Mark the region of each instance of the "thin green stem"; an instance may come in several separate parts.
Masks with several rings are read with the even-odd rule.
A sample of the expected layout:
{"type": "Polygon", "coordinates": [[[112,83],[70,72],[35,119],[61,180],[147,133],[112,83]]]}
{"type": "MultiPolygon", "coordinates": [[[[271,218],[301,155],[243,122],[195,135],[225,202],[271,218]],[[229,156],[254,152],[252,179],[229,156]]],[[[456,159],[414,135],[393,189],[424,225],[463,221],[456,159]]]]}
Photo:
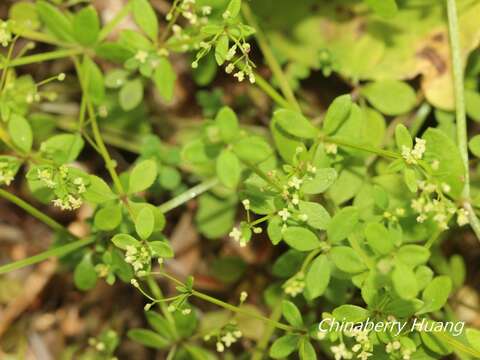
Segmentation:
{"type": "Polygon", "coordinates": [[[457,143],[460,151],[464,166],[464,185],[462,194],[464,205],[468,213],[470,224],[478,239],[480,240],[480,222],[472,208],[470,202],[470,182],[469,165],[467,124],[465,108],[464,85],[464,77],[463,64],[461,56],[461,48],[458,22],[457,9],[455,0],[447,0],[447,6],[448,24],[450,39],[453,78],[455,98],[456,120],[457,143]]]}
{"type": "MultiPolygon", "coordinates": [[[[255,350],[255,354],[253,355],[251,360],[260,360],[264,359],[264,353],[267,348],[271,338],[276,328],[273,324],[269,324],[262,337],[259,341],[255,350]]],[[[279,321],[282,315],[282,301],[278,301],[275,305],[270,315],[270,320],[277,322],[279,321]]]]}
{"type": "Polygon", "coordinates": [[[255,73],[255,76],[256,80],[255,84],[269,96],[275,102],[280,106],[285,108],[289,108],[291,106],[290,105],[286,99],[280,94],[262,77],[257,73],[255,73]]]}
{"type": "Polygon", "coordinates": [[[13,203],[44,223],[51,228],[56,231],[64,232],[67,231],[63,226],[47,215],[13,194],[4,190],[5,189],[0,189],[0,197],[1,197],[13,203]]]}
{"type": "Polygon", "coordinates": [[[218,179],[214,178],[205,181],[191,188],[185,192],[170,200],[162,204],[158,208],[164,213],[165,213],[181,205],[203,193],[209,190],[215,186],[219,183],[218,179]]]}
{"type": "Polygon", "coordinates": [[[16,270],[20,269],[27,266],[33,265],[46,260],[53,257],[60,258],[78,249],[89,245],[93,243],[95,239],[92,237],[83,239],[77,240],[68,244],[51,249],[30,257],[17,261],[1,266],[0,267],[0,275],[16,270]]]}
{"type": "Polygon", "coordinates": [[[130,12],[132,7],[133,1],[129,1],[122,9],[122,10],[118,12],[112,20],[104,26],[100,32],[99,36],[99,40],[100,42],[109,36],[111,32],[115,29],[120,22],[128,16],[130,12]]]}
{"type": "MultiPolygon", "coordinates": [[[[176,338],[178,338],[178,333],[175,325],[175,321],[170,311],[168,311],[168,307],[163,300],[157,303],[157,305],[162,312],[164,316],[170,324],[170,328],[176,338]]],[[[146,281],[149,287],[156,299],[161,299],[165,300],[161,289],[158,285],[154,278],[150,275],[146,277],[146,281]]]]}
{"type": "Polygon", "coordinates": [[[233,312],[240,314],[245,315],[249,317],[258,319],[264,322],[274,326],[279,329],[289,332],[303,332],[303,329],[299,329],[289,325],[284,324],[253,312],[248,310],[244,308],[238,307],[217,299],[208,295],[192,289],[192,295],[198,298],[216,305],[233,312]]]}
{"type": "Polygon", "coordinates": [[[256,21],[252,12],[248,4],[244,1],[242,8],[242,12],[246,20],[256,31],[255,36],[266,61],[273,73],[280,86],[282,92],[290,105],[289,107],[294,109],[300,111],[300,107],[290,86],[288,80],[285,76],[270,47],[267,38],[256,21]]]}
{"type": "Polygon", "coordinates": [[[368,145],[357,144],[347,141],[343,139],[334,138],[322,136],[321,139],[323,141],[341,146],[350,148],[379,155],[387,158],[394,159],[398,159],[402,157],[398,153],[378,148],[372,147],[368,145]]]}
{"type": "Polygon", "coordinates": [[[15,67],[23,65],[31,64],[51,60],[70,57],[71,56],[82,54],[84,50],[79,48],[72,49],[65,49],[48,52],[17,58],[10,61],[8,65],[4,64],[0,64],[0,69],[4,69],[6,67],[15,67]]]}

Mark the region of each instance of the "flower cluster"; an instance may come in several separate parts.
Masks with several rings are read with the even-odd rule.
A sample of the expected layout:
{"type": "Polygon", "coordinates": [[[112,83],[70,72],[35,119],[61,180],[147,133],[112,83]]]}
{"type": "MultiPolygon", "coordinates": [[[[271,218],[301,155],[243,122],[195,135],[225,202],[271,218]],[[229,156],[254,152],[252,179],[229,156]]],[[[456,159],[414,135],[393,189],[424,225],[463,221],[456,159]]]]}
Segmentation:
{"type": "Polygon", "coordinates": [[[136,246],[130,245],[126,247],[125,260],[127,263],[131,264],[135,272],[141,276],[142,272],[149,268],[151,264],[151,254],[148,248],[142,245],[136,246]]]}
{"type": "Polygon", "coordinates": [[[238,324],[233,320],[226,325],[219,329],[204,336],[204,341],[209,341],[212,337],[216,337],[216,348],[217,352],[221,353],[225,351],[225,349],[229,347],[236,342],[243,336],[242,332],[238,328],[238,324]]]}
{"type": "Polygon", "coordinates": [[[458,208],[449,200],[443,194],[450,192],[450,186],[445,183],[438,185],[424,181],[418,181],[418,187],[420,191],[419,196],[411,201],[411,208],[418,214],[417,218],[417,222],[422,223],[430,218],[437,223],[440,229],[444,230],[448,229],[448,222],[451,217],[456,214],[457,216],[457,225],[462,226],[468,223],[468,214],[466,210],[462,208],[458,208]]]}
{"type": "Polygon", "coordinates": [[[0,156],[0,185],[5,185],[9,186],[14,179],[14,177],[18,170],[20,166],[19,161],[15,158],[8,156],[0,156]]]}
{"type": "Polygon", "coordinates": [[[9,27],[9,23],[4,21],[0,21],[0,43],[3,47],[7,47],[12,40],[12,33],[9,27]]]}
{"type": "Polygon", "coordinates": [[[299,272],[285,282],[282,287],[285,293],[286,294],[292,297],[296,297],[299,294],[303,293],[305,286],[304,276],[303,272],[299,272]]]}
{"type": "Polygon", "coordinates": [[[229,234],[229,238],[230,237],[235,241],[239,243],[240,247],[245,247],[250,240],[251,236],[251,231],[247,224],[242,223],[239,227],[234,227],[229,234]]]}
{"type": "Polygon", "coordinates": [[[52,190],[56,197],[52,201],[53,205],[63,210],[76,210],[82,205],[83,201],[82,195],[87,191],[87,179],[80,170],[63,165],[57,168],[49,165],[47,166],[42,166],[32,169],[27,176],[29,178],[38,181],[47,188],[52,190]]]}
{"type": "Polygon", "coordinates": [[[386,344],[385,348],[386,354],[390,354],[398,352],[400,353],[402,360],[410,360],[412,355],[414,351],[413,349],[402,346],[402,344],[397,340],[396,340],[386,344]]]}
{"type": "Polygon", "coordinates": [[[402,152],[401,154],[407,164],[417,164],[418,160],[422,159],[426,149],[426,140],[420,138],[416,138],[415,141],[415,145],[413,149],[410,149],[406,146],[402,146],[402,152]]]}

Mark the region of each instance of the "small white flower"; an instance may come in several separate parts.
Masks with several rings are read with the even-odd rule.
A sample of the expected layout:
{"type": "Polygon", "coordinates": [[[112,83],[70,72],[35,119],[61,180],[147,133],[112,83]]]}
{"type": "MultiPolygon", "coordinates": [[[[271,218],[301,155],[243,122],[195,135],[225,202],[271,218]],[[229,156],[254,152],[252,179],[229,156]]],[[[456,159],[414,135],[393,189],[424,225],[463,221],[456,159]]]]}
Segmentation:
{"type": "Polygon", "coordinates": [[[227,19],[231,17],[231,15],[230,10],[229,12],[228,10],[224,12],[222,16],[224,19],[227,19]]]}
{"type": "Polygon", "coordinates": [[[299,204],[299,198],[298,194],[293,194],[292,199],[292,204],[297,205],[299,204]]]}
{"type": "Polygon", "coordinates": [[[364,351],[361,352],[361,353],[357,355],[357,358],[362,360],[366,360],[369,357],[373,355],[372,353],[364,351]]]}
{"type": "Polygon", "coordinates": [[[235,68],[234,64],[230,63],[230,64],[226,66],[225,71],[227,74],[231,74],[233,72],[235,68]]]}
{"type": "Polygon", "coordinates": [[[243,206],[244,206],[245,210],[250,210],[250,200],[246,199],[245,198],[242,202],[243,206]]]}
{"type": "Polygon", "coordinates": [[[236,73],[235,72],[234,77],[240,82],[242,82],[245,78],[245,73],[242,71],[240,71],[236,73]]]}
{"type": "Polygon", "coordinates": [[[135,59],[141,63],[145,63],[148,57],[148,53],[146,51],[140,50],[135,54],[135,59]]]}
{"type": "Polygon", "coordinates": [[[308,215],[306,214],[300,214],[299,217],[300,220],[304,222],[308,221],[308,215]]]}
{"type": "Polygon", "coordinates": [[[289,213],[288,209],[285,208],[283,209],[282,210],[278,212],[278,214],[282,219],[284,222],[287,221],[290,216],[290,211],[289,213]]]}
{"type": "Polygon", "coordinates": [[[222,342],[218,341],[216,344],[216,348],[217,352],[221,353],[222,352],[225,350],[225,347],[222,342]]]}
{"type": "Polygon", "coordinates": [[[227,332],[221,339],[225,344],[225,345],[227,348],[231,346],[231,345],[237,341],[237,339],[231,332],[227,332]]]}
{"type": "Polygon", "coordinates": [[[443,192],[445,193],[449,193],[451,190],[451,188],[449,184],[443,183],[442,182],[441,187],[443,192]]]}
{"type": "Polygon", "coordinates": [[[241,238],[242,234],[240,230],[236,227],[235,226],[229,234],[229,238],[230,237],[236,241],[239,242],[241,238]]]}
{"type": "Polygon", "coordinates": [[[250,72],[249,75],[249,81],[252,85],[253,84],[257,81],[256,80],[255,76],[253,72],[250,72]]]}
{"type": "Polygon", "coordinates": [[[202,15],[207,16],[211,14],[212,8],[211,6],[203,6],[201,9],[202,15]]]}
{"type": "Polygon", "coordinates": [[[465,209],[461,208],[462,209],[458,209],[457,214],[457,223],[459,226],[463,226],[469,223],[468,214],[468,213],[465,209]]]}
{"type": "Polygon", "coordinates": [[[325,151],[327,154],[331,154],[333,155],[337,154],[338,150],[338,148],[336,144],[330,143],[325,143],[324,145],[325,151]]]}
{"type": "Polygon", "coordinates": [[[245,302],[245,301],[247,298],[248,297],[248,293],[246,291],[242,291],[240,295],[240,301],[241,303],[245,302]]]}
{"type": "Polygon", "coordinates": [[[288,186],[295,189],[299,190],[301,185],[303,182],[304,181],[300,179],[295,176],[288,182],[288,186]]]}
{"type": "Polygon", "coordinates": [[[185,315],[187,315],[191,313],[191,309],[190,308],[186,308],[182,310],[182,314],[185,315]]]}

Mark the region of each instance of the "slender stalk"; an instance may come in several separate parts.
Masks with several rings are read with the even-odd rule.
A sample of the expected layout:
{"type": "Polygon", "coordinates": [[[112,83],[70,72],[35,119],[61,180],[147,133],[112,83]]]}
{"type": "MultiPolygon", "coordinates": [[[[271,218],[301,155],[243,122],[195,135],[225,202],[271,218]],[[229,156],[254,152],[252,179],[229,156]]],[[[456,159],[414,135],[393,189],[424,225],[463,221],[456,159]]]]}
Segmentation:
{"type": "Polygon", "coordinates": [[[461,56],[461,48],[458,22],[457,9],[455,0],[447,0],[447,6],[448,24],[450,40],[452,65],[455,99],[456,123],[457,143],[460,151],[464,166],[464,185],[462,195],[465,209],[467,210],[471,226],[477,237],[480,241],[480,222],[472,208],[470,201],[470,185],[469,162],[468,148],[467,141],[468,137],[467,132],[467,124],[465,108],[464,85],[463,79],[464,77],[463,64],[461,56]]]}
{"type": "Polygon", "coordinates": [[[51,249],[30,257],[17,261],[1,266],[0,267],[0,275],[32,265],[46,260],[54,257],[59,258],[64,256],[78,249],[89,245],[95,241],[93,237],[83,239],[77,240],[68,244],[51,249]]]}
{"type": "Polygon", "coordinates": [[[262,77],[257,73],[255,73],[255,76],[256,80],[255,84],[269,96],[273,100],[280,106],[285,108],[289,108],[290,106],[289,102],[281,95],[262,77]]]}
{"type": "MultiPolygon", "coordinates": [[[[83,53],[83,50],[78,48],[72,49],[65,49],[48,52],[17,58],[10,61],[7,67],[13,67],[46,61],[51,60],[70,57],[70,56],[74,56],[83,53]]],[[[5,64],[0,64],[0,69],[5,68],[5,64]]]]}
{"type": "Polygon", "coordinates": [[[118,12],[112,20],[104,26],[100,32],[99,37],[99,42],[103,40],[109,36],[110,34],[122,20],[128,16],[130,12],[132,7],[133,1],[129,1],[122,9],[122,10],[118,12]]]}
{"type": "Polygon", "coordinates": [[[191,188],[185,192],[170,200],[162,204],[158,208],[164,213],[165,213],[181,205],[203,193],[209,190],[218,184],[218,179],[214,178],[203,182],[191,188]]]}
{"type": "Polygon", "coordinates": [[[294,109],[300,111],[300,107],[288,82],[268,43],[268,40],[256,21],[248,4],[244,1],[242,8],[242,12],[246,20],[256,31],[255,36],[266,61],[278,82],[283,93],[290,105],[289,107],[294,109]]]}
{"type": "MultiPolygon", "coordinates": [[[[269,324],[268,328],[264,332],[262,337],[259,341],[255,350],[255,354],[252,356],[252,360],[260,360],[264,359],[264,353],[267,348],[271,338],[276,328],[273,324],[269,324]]],[[[282,316],[282,312],[281,301],[278,302],[273,309],[271,313],[269,318],[273,321],[277,322],[282,316]]]]}
{"type": "Polygon", "coordinates": [[[326,142],[336,144],[336,145],[350,148],[371,153],[388,158],[393,159],[398,159],[402,157],[399,154],[395,152],[373,147],[366,145],[356,144],[343,139],[334,138],[328,137],[323,137],[322,135],[321,140],[326,142]]]}
{"type": "Polygon", "coordinates": [[[40,211],[20,198],[3,189],[0,189],[0,197],[1,197],[13,203],[23,209],[30,214],[36,218],[44,223],[51,228],[56,231],[64,232],[67,231],[63,226],[50,217],[44,213],[40,211]]]}
{"type": "Polygon", "coordinates": [[[229,310],[238,314],[242,314],[250,317],[258,319],[275,327],[282,330],[289,332],[302,332],[303,329],[299,329],[289,325],[284,324],[253,312],[243,308],[235,306],[217,299],[208,295],[192,289],[192,295],[198,298],[229,310]]]}

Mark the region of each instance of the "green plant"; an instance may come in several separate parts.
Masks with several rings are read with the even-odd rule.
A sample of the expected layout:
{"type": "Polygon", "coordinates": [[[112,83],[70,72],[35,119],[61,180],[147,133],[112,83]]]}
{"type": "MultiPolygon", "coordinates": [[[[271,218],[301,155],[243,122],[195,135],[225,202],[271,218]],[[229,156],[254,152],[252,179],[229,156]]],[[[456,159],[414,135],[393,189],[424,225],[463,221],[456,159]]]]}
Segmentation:
{"type": "MultiPolygon", "coordinates": [[[[480,6],[474,1],[447,0],[444,4],[412,0],[319,3],[325,8],[333,40],[306,36],[317,19],[299,25],[298,40],[283,37],[259,21],[268,5],[240,1],[175,0],[162,21],[148,0],[132,0],[112,20],[102,26],[94,6],[66,2],[60,6],[41,0],[34,2],[18,2],[11,6],[9,20],[0,22],[0,43],[8,52],[1,58],[0,99],[0,138],[4,155],[0,155],[0,184],[5,187],[21,181],[22,171],[31,196],[41,203],[50,204],[63,211],[74,211],[86,204],[94,209],[87,238],[79,238],[64,226],[9,191],[0,188],[0,195],[51,227],[58,234],[55,246],[43,253],[0,267],[0,275],[54,257],[64,257],[73,271],[75,285],[82,290],[92,289],[101,277],[111,286],[117,281],[129,283],[147,299],[145,317],[152,329],[130,328],[127,337],[143,345],[163,351],[168,359],[211,359],[223,352],[242,359],[241,350],[229,351],[243,336],[257,340],[257,347],[245,344],[254,357],[317,359],[319,352],[336,359],[437,359],[455,353],[460,359],[480,358],[479,331],[470,327],[456,335],[455,316],[447,301],[465,282],[465,263],[460,255],[445,256],[440,247],[448,230],[468,225],[480,239],[478,176],[469,161],[469,150],[479,156],[478,135],[468,142],[467,117],[478,121],[480,55],[472,51],[465,73],[466,45],[461,48],[458,15],[469,21],[480,6]],[[264,237],[281,250],[271,266],[272,284],[263,290],[266,305],[271,308],[270,317],[249,306],[245,290],[240,292],[237,306],[196,290],[193,275],[181,282],[164,269],[175,253],[166,235],[167,213],[198,196],[198,207],[195,217],[197,230],[207,239],[228,237],[240,247],[251,247],[256,238],[264,237]],[[207,120],[180,131],[178,146],[163,142],[155,135],[144,104],[153,88],[163,104],[173,101],[179,80],[172,60],[185,53],[198,86],[211,84],[219,66],[236,79],[264,92],[275,103],[268,129],[245,125],[231,107],[220,105],[222,91],[198,93],[207,120]],[[447,10],[455,104],[449,104],[424,78],[423,93],[404,80],[409,70],[394,57],[413,58],[403,43],[414,35],[405,35],[389,49],[380,49],[373,34],[357,42],[346,29],[358,20],[354,17],[340,22],[333,10],[340,3],[388,36],[398,21],[428,9],[427,25],[443,23],[439,14],[447,10]],[[322,117],[305,97],[298,101],[302,83],[312,70],[320,70],[325,77],[337,72],[353,91],[334,97],[322,117]],[[57,100],[57,82],[67,82],[78,89],[79,106],[76,119],[46,114],[41,105],[57,100]],[[74,68],[36,83],[31,75],[21,75],[20,66],[67,58],[74,68]],[[367,322],[405,324],[382,331],[322,328],[319,324],[338,321],[360,324],[367,322]],[[78,164],[86,148],[100,156],[110,179],[101,178],[102,169],[88,172],[78,164]],[[388,53],[377,65],[345,56],[352,46],[354,54],[364,54],[363,46],[388,53]],[[251,43],[254,38],[273,76],[271,83],[258,72],[251,43]],[[138,154],[130,166],[117,164],[107,145],[138,154]],[[216,317],[200,316],[199,299],[222,308],[216,317]],[[122,30],[113,41],[110,36],[120,22],[130,14],[138,28],[122,30]],[[20,46],[20,39],[46,44],[56,49],[28,55],[33,45],[20,46]],[[156,278],[175,284],[177,293],[164,297],[156,278]],[[262,325],[262,336],[256,339],[244,318],[262,325]],[[433,105],[439,126],[426,128],[433,105]],[[124,137],[129,133],[139,134],[138,142],[124,137]],[[239,206],[244,220],[236,222],[239,206]],[[441,327],[441,323],[452,323],[452,328],[441,327]],[[159,206],[158,199],[171,198],[159,206]]],[[[119,340],[107,330],[91,341],[97,358],[112,358],[119,340]]],[[[231,258],[216,264],[218,272],[243,272],[242,264],[231,258]]],[[[239,278],[225,273],[221,279],[233,283],[239,278]]],[[[476,37],[465,31],[464,42],[476,37]]],[[[313,4],[307,0],[299,8],[313,4]]]]}

